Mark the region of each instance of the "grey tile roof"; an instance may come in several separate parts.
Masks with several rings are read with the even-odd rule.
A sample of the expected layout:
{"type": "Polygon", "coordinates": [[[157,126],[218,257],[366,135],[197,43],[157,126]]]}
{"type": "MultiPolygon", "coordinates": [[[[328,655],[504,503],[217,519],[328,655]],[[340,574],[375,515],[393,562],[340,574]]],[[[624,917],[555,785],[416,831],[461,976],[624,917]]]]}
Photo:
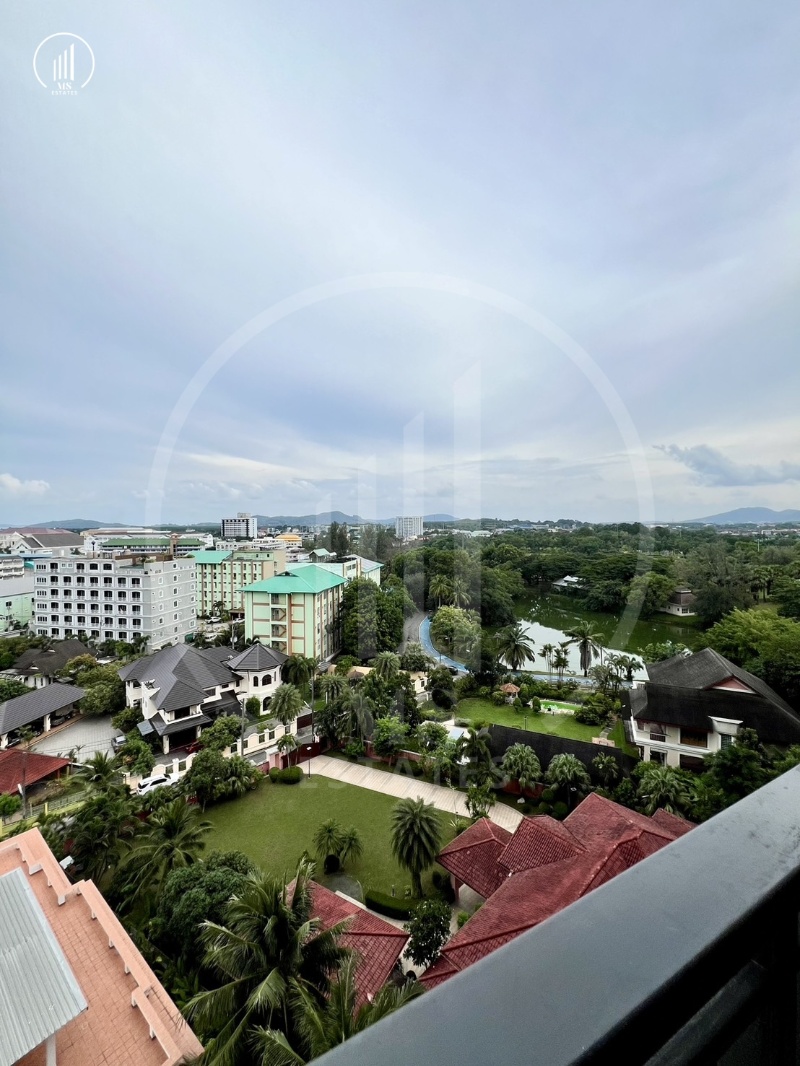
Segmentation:
{"type": "Polygon", "coordinates": [[[67,662],[80,655],[91,654],[90,649],[80,641],[74,638],[68,638],[62,641],[56,642],[50,649],[36,648],[28,649],[15,661],[13,669],[20,673],[37,672],[45,676],[53,676],[62,671],[67,662]]]}
{"type": "Polygon", "coordinates": [[[258,671],[279,669],[288,658],[284,653],[266,647],[259,643],[255,643],[228,661],[228,666],[237,671],[258,671]]]}
{"type": "Polygon", "coordinates": [[[87,1007],[87,1002],[55,936],[22,870],[16,869],[0,877],[0,1066],[11,1066],[71,1021],[87,1007]]]}
{"type": "Polygon", "coordinates": [[[63,709],[78,701],[85,695],[85,690],[76,686],[58,683],[54,683],[6,701],[0,704],[0,735],[27,725],[47,715],[63,709]]]}
{"type": "Polygon", "coordinates": [[[761,679],[733,663],[713,649],[705,649],[688,656],[679,655],[663,662],[648,664],[647,671],[649,680],[655,684],[702,690],[710,688],[732,677],[751,688],[764,699],[790,713],[795,714],[791,706],[776,693],[761,679]]]}
{"type": "Polygon", "coordinates": [[[139,731],[146,737],[153,729],[159,737],[175,734],[197,726],[205,726],[211,724],[212,719],[203,713],[199,715],[194,715],[188,718],[183,718],[173,722],[168,722],[158,713],[145,722],[139,724],[139,731]],[[146,731],[140,727],[150,725],[150,729],[146,731]]]}
{"type": "Polygon", "coordinates": [[[202,703],[206,696],[206,689],[235,682],[235,675],[229,667],[209,655],[188,645],[178,645],[164,648],[160,651],[121,668],[118,673],[124,681],[136,680],[143,684],[150,681],[154,683],[152,687],[158,690],[154,701],[157,708],[164,710],[173,710],[202,703]]]}

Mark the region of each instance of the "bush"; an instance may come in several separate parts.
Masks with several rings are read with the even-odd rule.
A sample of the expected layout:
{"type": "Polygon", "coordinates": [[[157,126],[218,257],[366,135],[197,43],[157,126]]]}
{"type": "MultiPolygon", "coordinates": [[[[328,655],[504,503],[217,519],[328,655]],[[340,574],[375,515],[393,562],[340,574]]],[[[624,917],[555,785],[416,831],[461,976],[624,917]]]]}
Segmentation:
{"type": "Polygon", "coordinates": [[[458,914],[457,919],[457,926],[460,930],[469,920],[471,916],[469,913],[463,911],[458,914]]]}
{"type": "Polygon", "coordinates": [[[121,733],[127,734],[136,727],[138,723],[144,720],[142,711],[140,707],[127,707],[114,715],[111,720],[112,726],[121,733]]]}
{"type": "Polygon", "coordinates": [[[443,709],[450,709],[456,704],[456,697],[453,690],[437,689],[432,690],[431,696],[435,705],[443,709]]]}
{"type": "Polygon", "coordinates": [[[365,905],[369,908],[388,917],[404,920],[409,919],[416,909],[416,902],[404,900],[378,891],[368,890],[365,894],[365,905]]]}
{"type": "Polygon", "coordinates": [[[421,761],[416,761],[411,763],[411,770],[414,777],[417,778],[424,776],[425,768],[421,761]]]}
{"type": "Polygon", "coordinates": [[[459,717],[454,718],[454,725],[458,727],[466,728],[471,726],[472,722],[468,719],[459,717]]]}
{"type": "Polygon", "coordinates": [[[506,697],[504,693],[498,690],[493,691],[490,698],[492,703],[497,706],[503,706],[506,702],[506,697]]]}
{"type": "Polygon", "coordinates": [[[363,742],[359,740],[352,740],[343,749],[344,754],[352,761],[356,761],[360,758],[364,756],[366,750],[363,742]]]}
{"type": "Polygon", "coordinates": [[[562,801],[554,803],[552,811],[554,817],[560,820],[567,816],[568,812],[568,805],[562,801]]]}
{"type": "Polygon", "coordinates": [[[0,794],[0,816],[8,816],[17,812],[21,807],[21,799],[18,795],[0,794]]]}
{"type": "Polygon", "coordinates": [[[532,803],[527,801],[521,805],[522,814],[529,815],[533,814],[536,808],[532,803]]]}
{"type": "Polygon", "coordinates": [[[551,813],[553,808],[550,803],[546,802],[540,802],[538,806],[538,813],[543,815],[551,813]]]}
{"type": "Polygon", "coordinates": [[[546,803],[550,804],[554,801],[555,797],[555,791],[550,788],[545,788],[541,794],[541,800],[546,803]]]}
{"type": "Polygon", "coordinates": [[[273,767],[269,773],[270,781],[274,783],[296,784],[300,782],[304,776],[302,768],[298,766],[291,766],[284,769],[273,767]]]}

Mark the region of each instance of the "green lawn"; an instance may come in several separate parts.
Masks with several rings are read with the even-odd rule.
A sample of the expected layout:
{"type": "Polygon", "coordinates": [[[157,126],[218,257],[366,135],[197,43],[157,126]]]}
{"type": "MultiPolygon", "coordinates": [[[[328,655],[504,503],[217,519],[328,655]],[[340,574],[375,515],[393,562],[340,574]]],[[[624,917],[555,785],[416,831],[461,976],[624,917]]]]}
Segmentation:
{"type": "Polygon", "coordinates": [[[617,746],[627,754],[635,758],[639,759],[639,752],[635,745],[630,744],[626,739],[623,720],[618,720],[609,734],[609,739],[613,741],[617,746]]]}
{"type": "MultiPolygon", "coordinates": [[[[497,724],[521,729],[525,727],[525,714],[519,712],[509,705],[497,706],[487,700],[474,698],[461,700],[455,710],[455,717],[473,720],[487,720],[497,724]]],[[[572,739],[590,741],[602,731],[602,727],[579,724],[571,715],[534,714],[529,711],[527,717],[527,728],[532,731],[552,734],[572,739]]]]}
{"type": "MultiPolygon", "coordinates": [[[[214,826],[208,838],[208,848],[215,850],[241,850],[266,871],[277,876],[292,875],[304,850],[313,851],[312,840],[318,825],[327,818],[335,818],[344,827],[355,825],[361,835],[364,851],[362,858],[347,863],[345,873],[360,881],[364,890],[371,888],[387,893],[395,886],[397,896],[402,898],[406,886],[410,887],[410,877],[395,862],[390,849],[390,813],[398,799],[319,776],[314,776],[296,785],[276,784],[266,781],[258,789],[237,800],[210,807],[205,816],[214,826]]],[[[442,845],[452,838],[448,814],[437,812],[442,824],[442,845]]],[[[426,892],[430,891],[430,871],[422,880],[426,892]]]]}

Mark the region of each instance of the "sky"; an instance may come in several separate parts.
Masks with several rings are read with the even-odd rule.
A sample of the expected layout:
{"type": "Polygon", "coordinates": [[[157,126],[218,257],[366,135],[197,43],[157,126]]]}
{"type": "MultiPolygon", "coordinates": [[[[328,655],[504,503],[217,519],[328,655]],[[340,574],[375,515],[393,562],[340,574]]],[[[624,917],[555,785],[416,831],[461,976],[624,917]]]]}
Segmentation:
{"type": "Polygon", "coordinates": [[[800,507],[798,232],[800,192],[798,143],[800,8],[787,0],[761,6],[742,0],[603,1],[331,0],[168,0],[4,0],[0,14],[3,385],[0,431],[0,524],[33,523],[72,518],[135,523],[215,521],[235,512],[304,514],[336,509],[374,519],[401,513],[598,521],[689,519],[741,506],[800,507]],[[55,60],[73,44],[75,71],[68,95],[58,94],[55,60]]]}

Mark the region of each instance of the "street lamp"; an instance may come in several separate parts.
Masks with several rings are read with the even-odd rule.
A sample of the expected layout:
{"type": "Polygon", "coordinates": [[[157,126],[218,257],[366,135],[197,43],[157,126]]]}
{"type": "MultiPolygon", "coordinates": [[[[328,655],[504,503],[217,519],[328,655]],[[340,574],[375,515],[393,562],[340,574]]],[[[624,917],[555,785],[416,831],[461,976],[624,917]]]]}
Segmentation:
{"type": "Polygon", "coordinates": [[[308,756],[308,776],[310,780],[312,775],[311,766],[311,761],[313,750],[313,744],[307,746],[308,756]]]}

